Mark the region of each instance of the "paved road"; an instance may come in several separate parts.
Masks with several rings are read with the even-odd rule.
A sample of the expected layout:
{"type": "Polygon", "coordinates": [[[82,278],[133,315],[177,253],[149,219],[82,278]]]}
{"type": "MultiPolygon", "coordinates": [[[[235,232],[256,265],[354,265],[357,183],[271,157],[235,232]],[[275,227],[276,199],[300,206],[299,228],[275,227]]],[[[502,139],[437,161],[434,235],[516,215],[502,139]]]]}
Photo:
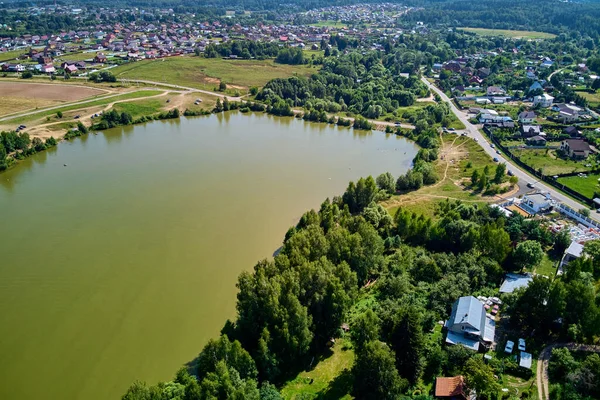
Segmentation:
{"type": "MultiPolygon", "coordinates": [[[[535,183],[536,188],[549,193],[552,197],[566,205],[576,210],[587,207],[561,193],[552,187],[545,184],[521,169],[509,159],[500,154],[497,154],[495,149],[493,149],[485,136],[479,131],[479,127],[469,122],[469,118],[467,114],[459,110],[451,99],[447,96],[439,89],[423,77],[422,80],[430,89],[438,94],[444,101],[448,102],[451,109],[460,121],[465,125],[468,136],[474,138],[491,157],[496,158],[501,162],[506,163],[508,168],[513,174],[519,178],[520,182],[530,182],[535,183]]],[[[589,216],[596,221],[600,222],[600,216],[593,211],[589,216]]]]}
{"type": "Polygon", "coordinates": [[[565,347],[570,350],[600,353],[600,346],[587,345],[572,343],[558,343],[547,346],[543,349],[538,358],[537,371],[537,383],[539,400],[549,400],[548,366],[548,363],[551,355],[552,349],[556,348],[565,347]]]}

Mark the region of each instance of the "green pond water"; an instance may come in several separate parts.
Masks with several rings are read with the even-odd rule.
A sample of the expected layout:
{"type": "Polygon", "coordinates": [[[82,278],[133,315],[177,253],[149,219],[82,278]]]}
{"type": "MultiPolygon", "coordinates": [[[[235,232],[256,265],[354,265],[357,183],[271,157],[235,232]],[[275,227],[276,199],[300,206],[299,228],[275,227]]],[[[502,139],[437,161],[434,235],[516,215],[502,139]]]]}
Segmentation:
{"type": "Polygon", "coordinates": [[[151,383],[170,379],[179,367],[192,360],[210,337],[216,336],[227,318],[235,317],[236,278],[241,271],[251,269],[258,260],[273,256],[287,230],[308,209],[317,208],[325,198],[341,194],[350,180],[387,171],[396,175],[407,170],[418,149],[412,142],[379,132],[365,132],[261,115],[230,114],[128,127],[77,139],[30,158],[0,176],[0,399],[117,399],[136,378],[151,383]]]}

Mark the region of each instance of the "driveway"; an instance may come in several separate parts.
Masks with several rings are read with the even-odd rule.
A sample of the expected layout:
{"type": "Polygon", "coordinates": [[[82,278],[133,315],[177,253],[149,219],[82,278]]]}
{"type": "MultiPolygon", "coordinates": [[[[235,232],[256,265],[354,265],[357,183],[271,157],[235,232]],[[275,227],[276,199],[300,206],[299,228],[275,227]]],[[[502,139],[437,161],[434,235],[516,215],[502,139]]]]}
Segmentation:
{"type": "MultiPolygon", "coordinates": [[[[535,183],[536,188],[545,192],[549,192],[552,197],[575,210],[581,209],[583,207],[587,207],[556,190],[552,187],[545,184],[521,169],[509,159],[500,154],[497,154],[495,149],[490,146],[490,143],[484,135],[479,131],[479,127],[471,123],[467,114],[459,110],[451,99],[442,91],[423,77],[422,80],[429,88],[440,96],[442,100],[448,102],[452,111],[457,117],[466,127],[465,131],[467,135],[476,140],[488,154],[492,158],[496,157],[501,162],[506,164],[515,176],[519,177],[519,186],[523,187],[522,183],[530,182],[535,183]]],[[[592,211],[590,218],[600,223],[600,215],[592,211]]]]}
{"type": "Polygon", "coordinates": [[[549,400],[548,366],[548,363],[551,355],[552,349],[565,347],[572,351],[579,351],[600,353],[600,346],[587,345],[572,343],[558,343],[547,346],[543,349],[538,358],[537,371],[537,383],[539,400],[549,400]]]}

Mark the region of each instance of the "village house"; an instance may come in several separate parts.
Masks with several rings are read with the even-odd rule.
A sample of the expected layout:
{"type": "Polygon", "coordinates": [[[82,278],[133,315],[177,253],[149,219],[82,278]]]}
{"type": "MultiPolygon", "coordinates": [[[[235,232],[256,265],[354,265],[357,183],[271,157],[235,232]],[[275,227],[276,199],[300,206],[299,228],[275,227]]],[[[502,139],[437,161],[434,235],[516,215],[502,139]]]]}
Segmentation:
{"type": "Polygon", "coordinates": [[[502,88],[497,86],[489,86],[487,89],[487,95],[490,96],[504,96],[506,95],[506,91],[502,88]]]}
{"type": "Polygon", "coordinates": [[[552,106],[554,99],[554,98],[546,93],[534,97],[533,102],[533,106],[536,107],[547,108],[552,106]]]}
{"type": "Polygon", "coordinates": [[[531,111],[522,111],[518,116],[518,122],[521,124],[530,124],[534,122],[536,117],[536,116],[535,112],[531,111]]]}
{"type": "Polygon", "coordinates": [[[563,141],[562,140],[560,150],[566,155],[570,158],[579,159],[585,159],[589,156],[591,149],[588,143],[581,139],[567,139],[563,141]]]}
{"type": "Polygon", "coordinates": [[[537,136],[545,136],[545,133],[542,132],[542,127],[539,125],[521,125],[520,128],[521,136],[525,138],[527,138],[537,136]]]}
{"type": "Polygon", "coordinates": [[[435,397],[440,399],[461,400],[466,400],[469,398],[467,394],[467,388],[465,382],[464,376],[458,376],[454,377],[436,377],[435,393],[435,397]]]}
{"type": "Polygon", "coordinates": [[[546,212],[551,209],[552,205],[551,201],[549,197],[540,193],[533,194],[524,196],[522,200],[518,206],[523,209],[530,214],[533,215],[541,213],[546,212]]]}
{"type": "Polygon", "coordinates": [[[478,351],[481,345],[488,347],[494,342],[495,330],[495,321],[487,315],[483,304],[476,298],[472,296],[465,296],[460,298],[454,303],[451,316],[446,322],[444,326],[447,330],[447,334],[446,343],[452,345],[459,344],[473,350],[478,351]]]}
{"type": "Polygon", "coordinates": [[[566,123],[575,122],[582,118],[585,115],[587,115],[587,113],[584,109],[573,104],[555,104],[552,108],[553,111],[557,111],[558,115],[555,117],[561,122],[566,123]]]}
{"type": "Polygon", "coordinates": [[[107,57],[102,53],[97,53],[93,60],[94,60],[95,63],[100,63],[102,64],[107,62],[107,57]]]}
{"type": "Polygon", "coordinates": [[[527,145],[532,146],[545,146],[547,142],[545,138],[544,137],[540,135],[535,135],[537,136],[533,136],[526,139],[527,145]]]}
{"type": "Polygon", "coordinates": [[[563,133],[568,134],[570,137],[575,138],[581,136],[581,134],[578,129],[574,126],[570,126],[563,129],[563,133]]]}

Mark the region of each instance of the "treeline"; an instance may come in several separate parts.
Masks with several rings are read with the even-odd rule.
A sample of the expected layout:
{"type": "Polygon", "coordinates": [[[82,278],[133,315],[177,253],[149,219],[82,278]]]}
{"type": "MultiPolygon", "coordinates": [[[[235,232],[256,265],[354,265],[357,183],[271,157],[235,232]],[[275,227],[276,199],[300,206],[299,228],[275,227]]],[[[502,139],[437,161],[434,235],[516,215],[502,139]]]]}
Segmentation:
{"type": "Polygon", "coordinates": [[[0,171],[8,169],[16,160],[20,160],[30,156],[38,152],[46,150],[47,148],[55,146],[58,142],[53,137],[49,137],[44,141],[38,137],[31,138],[26,132],[22,132],[18,133],[14,131],[4,131],[0,133],[0,171]]]}
{"type": "Polygon", "coordinates": [[[399,107],[412,105],[417,97],[422,97],[428,95],[428,90],[415,74],[405,78],[395,74],[393,69],[387,67],[382,60],[382,54],[375,52],[369,52],[364,55],[358,52],[352,52],[342,56],[325,58],[323,68],[317,73],[308,78],[300,77],[293,77],[285,79],[276,79],[269,81],[257,95],[257,99],[266,103],[272,103],[277,102],[281,99],[289,101],[291,106],[299,106],[310,109],[317,104],[335,104],[334,108],[375,119],[386,113],[394,112],[399,107]]]}
{"type": "Polygon", "coordinates": [[[476,3],[463,0],[452,1],[427,1],[422,9],[413,11],[404,15],[401,19],[412,22],[422,21],[428,24],[467,27],[477,27],[499,29],[514,29],[539,31],[559,34],[563,32],[576,33],[598,40],[600,29],[600,9],[595,2],[583,2],[570,4],[566,8],[563,3],[543,0],[526,1],[522,0],[488,0],[476,3]]]}
{"type": "Polygon", "coordinates": [[[113,109],[102,114],[100,121],[92,126],[92,130],[106,130],[118,126],[135,124],[147,122],[155,120],[175,119],[180,117],[180,113],[179,109],[175,108],[174,109],[154,115],[142,116],[138,118],[134,119],[131,114],[124,112],[119,113],[119,112],[113,109]]]}
{"type": "Polygon", "coordinates": [[[280,47],[278,43],[271,43],[243,40],[233,40],[216,45],[214,44],[210,44],[205,48],[204,55],[206,58],[227,57],[234,55],[240,58],[248,59],[253,58],[259,59],[272,58],[277,56],[280,50],[280,47]]]}

